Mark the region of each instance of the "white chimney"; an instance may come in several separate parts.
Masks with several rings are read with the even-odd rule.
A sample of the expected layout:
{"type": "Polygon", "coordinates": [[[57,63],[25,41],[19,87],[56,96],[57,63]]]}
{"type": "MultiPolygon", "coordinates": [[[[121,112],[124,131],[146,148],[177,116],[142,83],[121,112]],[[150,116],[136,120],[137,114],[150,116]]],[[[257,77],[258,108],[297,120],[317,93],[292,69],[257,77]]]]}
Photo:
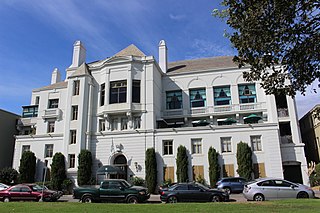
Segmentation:
{"type": "Polygon", "coordinates": [[[165,73],[167,72],[168,63],[167,56],[167,48],[166,44],[164,40],[161,40],[159,43],[159,65],[162,71],[165,73]]]}
{"type": "Polygon", "coordinates": [[[55,68],[52,73],[51,84],[53,84],[57,83],[61,81],[61,75],[58,69],[59,68],[55,68]]]}
{"type": "Polygon", "coordinates": [[[73,46],[74,46],[73,50],[73,54],[72,65],[68,68],[74,68],[78,67],[83,63],[85,62],[86,58],[86,51],[84,47],[82,42],[80,41],[76,41],[73,46]]]}

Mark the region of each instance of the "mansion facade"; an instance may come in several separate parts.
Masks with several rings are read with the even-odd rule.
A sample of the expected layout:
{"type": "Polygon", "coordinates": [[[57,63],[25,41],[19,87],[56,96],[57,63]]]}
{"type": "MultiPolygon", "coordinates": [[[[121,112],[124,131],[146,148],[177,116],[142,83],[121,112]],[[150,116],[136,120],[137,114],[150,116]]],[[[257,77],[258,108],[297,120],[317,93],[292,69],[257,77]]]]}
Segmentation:
{"type": "Polygon", "coordinates": [[[189,181],[195,180],[201,176],[209,183],[208,149],[212,146],[219,152],[219,163],[221,167],[221,176],[238,176],[236,155],[237,143],[246,142],[251,147],[254,173],[252,178],[263,177],[277,177],[308,184],[307,165],[298,125],[294,98],[287,96],[266,95],[258,82],[245,82],[241,73],[249,68],[239,69],[232,61],[232,57],[219,57],[180,61],[168,63],[167,46],[163,39],[159,44],[159,61],[152,56],[147,56],[135,46],[131,45],[109,58],[86,64],[86,51],[81,41],[74,42],[72,65],[66,69],[66,77],[63,81],[57,68],[52,73],[51,85],[32,90],[31,104],[23,107],[23,113],[18,125],[20,134],[16,136],[16,140],[13,167],[18,169],[22,153],[27,150],[34,152],[37,158],[36,180],[42,180],[46,163],[50,167],[54,153],[61,152],[66,158],[67,173],[69,178],[77,180],[78,155],[82,149],[90,150],[93,157],[93,177],[97,176],[98,179],[118,177],[129,180],[134,176],[145,178],[145,151],[152,146],[157,153],[158,177],[159,184],[168,179],[176,182],[176,158],[178,145],[187,147],[189,160],[189,181]],[[114,166],[120,172],[102,175],[98,175],[105,166],[114,166]]]}

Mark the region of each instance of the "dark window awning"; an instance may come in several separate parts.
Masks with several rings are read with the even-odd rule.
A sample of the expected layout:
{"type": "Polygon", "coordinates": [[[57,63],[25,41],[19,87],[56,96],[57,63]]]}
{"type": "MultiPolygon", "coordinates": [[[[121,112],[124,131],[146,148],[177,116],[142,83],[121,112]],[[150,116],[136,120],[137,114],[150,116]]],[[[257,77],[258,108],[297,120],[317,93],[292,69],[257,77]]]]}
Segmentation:
{"type": "Polygon", "coordinates": [[[124,172],[121,168],[114,166],[108,165],[104,165],[106,166],[103,166],[98,169],[96,174],[99,175],[114,174],[125,174],[125,170],[124,172]]]}

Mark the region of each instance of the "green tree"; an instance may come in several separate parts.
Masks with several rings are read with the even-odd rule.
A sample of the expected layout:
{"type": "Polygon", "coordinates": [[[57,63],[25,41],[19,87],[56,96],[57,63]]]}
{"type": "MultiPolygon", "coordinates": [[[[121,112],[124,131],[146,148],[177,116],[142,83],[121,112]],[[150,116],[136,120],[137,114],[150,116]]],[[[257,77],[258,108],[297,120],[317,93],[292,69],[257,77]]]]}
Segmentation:
{"type": "Polygon", "coordinates": [[[241,142],[237,144],[237,152],[236,154],[238,167],[237,172],[239,175],[240,176],[246,178],[247,180],[251,180],[252,176],[253,169],[252,168],[252,151],[248,144],[241,141],[241,142]]]}
{"type": "Polygon", "coordinates": [[[53,156],[51,167],[51,181],[53,189],[60,190],[62,189],[62,186],[63,182],[66,178],[65,158],[65,157],[62,153],[58,152],[53,156]]]}
{"type": "Polygon", "coordinates": [[[216,183],[220,177],[220,168],[218,160],[219,153],[212,147],[210,147],[208,153],[209,169],[209,173],[210,183],[211,187],[213,187],[217,184],[216,183]]]}
{"type": "Polygon", "coordinates": [[[92,155],[90,151],[88,150],[81,150],[80,154],[78,156],[78,169],[77,173],[78,183],[80,185],[89,185],[91,179],[92,169],[92,155]]]}
{"type": "Polygon", "coordinates": [[[8,185],[13,183],[17,183],[18,177],[18,173],[15,169],[7,167],[0,170],[0,182],[8,185]]]}
{"type": "Polygon", "coordinates": [[[19,169],[20,177],[19,175],[20,182],[25,183],[32,183],[34,182],[36,167],[36,158],[34,153],[30,151],[24,151],[20,160],[20,164],[19,169]]]}
{"type": "Polygon", "coordinates": [[[145,178],[147,187],[149,192],[154,193],[156,189],[157,183],[157,163],[155,149],[153,148],[148,148],[146,152],[146,161],[145,159],[146,174],[145,178]]]}
{"type": "Polygon", "coordinates": [[[265,89],[267,94],[275,94],[282,92],[293,96],[298,91],[304,93],[307,86],[316,80],[320,80],[320,0],[254,0],[223,0],[221,4],[227,9],[223,10],[214,9],[213,15],[225,18],[228,25],[233,30],[227,35],[233,46],[237,49],[238,53],[233,60],[238,64],[240,68],[250,64],[250,71],[244,71],[244,78],[248,81],[252,81],[261,80],[261,86],[265,89]],[[291,86],[285,83],[288,79],[291,83],[291,86]],[[279,64],[283,65],[280,68],[279,64]]]}
{"type": "Polygon", "coordinates": [[[177,169],[176,173],[177,177],[177,181],[180,182],[186,182],[189,180],[188,175],[188,161],[187,148],[183,146],[181,144],[178,148],[176,161],[177,169]]]}

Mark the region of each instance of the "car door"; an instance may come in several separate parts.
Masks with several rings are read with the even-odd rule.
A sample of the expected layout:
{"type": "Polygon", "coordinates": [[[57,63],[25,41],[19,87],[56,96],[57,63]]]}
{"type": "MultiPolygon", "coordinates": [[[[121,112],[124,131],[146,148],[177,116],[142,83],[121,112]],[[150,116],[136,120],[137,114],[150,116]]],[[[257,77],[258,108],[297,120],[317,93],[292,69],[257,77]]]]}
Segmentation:
{"type": "Polygon", "coordinates": [[[297,190],[295,190],[294,186],[298,187],[294,184],[283,180],[275,180],[275,184],[278,188],[278,199],[295,198],[296,198],[297,194],[297,190]]]}
{"type": "Polygon", "coordinates": [[[259,188],[259,190],[257,190],[256,194],[258,193],[262,193],[264,196],[266,201],[267,200],[277,199],[278,193],[278,189],[275,185],[274,181],[272,180],[265,180],[267,181],[263,181],[257,184],[259,188]]]}
{"type": "Polygon", "coordinates": [[[124,189],[122,185],[119,181],[106,181],[101,185],[100,190],[100,199],[114,202],[115,201],[122,201],[126,198],[125,197],[124,189]]]}
{"type": "Polygon", "coordinates": [[[186,184],[177,184],[175,188],[173,189],[171,194],[174,196],[176,196],[180,202],[188,202],[190,198],[189,194],[188,185],[186,184]]]}
{"type": "Polygon", "coordinates": [[[20,198],[20,188],[22,187],[18,186],[14,186],[16,187],[12,187],[8,192],[9,192],[8,196],[9,196],[11,200],[19,200],[20,198]]]}
{"type": "Polygon", "coordinates": [[[188,186],[188,192],[189,192],[186,196],[189,201],[200,202],[210,201],[209,200],[209,193],[208,193],[203,189],[196,185],[190,184],[188,186]]]}
{"type": "Polygon", "coordinates": [[[35,196],[37,195],[31,192],[33,191],[28,187],[26,186],[22,186],[20,189],[20,198],[23,200],[35,200],[39,197],[35,196]]]}

